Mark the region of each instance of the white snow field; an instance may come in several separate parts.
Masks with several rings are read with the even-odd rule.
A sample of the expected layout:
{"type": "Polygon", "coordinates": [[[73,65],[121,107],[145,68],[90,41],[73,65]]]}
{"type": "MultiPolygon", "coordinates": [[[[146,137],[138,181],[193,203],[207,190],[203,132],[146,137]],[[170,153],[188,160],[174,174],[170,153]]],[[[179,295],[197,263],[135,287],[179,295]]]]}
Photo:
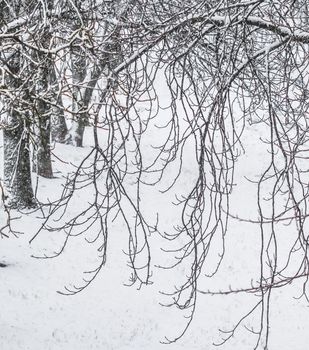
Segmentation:
{"type": "MultiPolygon", "coordinates": [[[[171,307],[163,307],[159,303],[168,303],[172,300],[159,292],[171,292],[185,274],[185,267],[175,270],[162,270],[155,266],[171,263],[175,256],[161,251],[160,247],[168,247],[167,242],[154,232],[151,237],[153,284],[140,289],[125,286],[130,276],[130,269],[127,265],[127,257],[123,252],[127,244],[127,233],[124,225],[116,221],[110,228],[106,264],[97,277],[85,290],[73,296],[66,296],[56,293],[67,287],[82,285],[85,271],[95,268],[99,261],[98,244],[87,244],[84,235],[71,238],[63,253],[55,259],[36,259],[31,256],[50,255],[61,247],[64,237],[62,232],[42,233],[29,245],[29,241],[41,225],[40,212],[27,214],[14,213],[19,219],[14,221],[14,228],[25,233],[0,240],[0,261],[9,265],[5,268],[0,268],[0,298],[1,302],[0,323],[0,349],[5,350],[154,350],[207,350],[218,349],[214,344],[220,342],[223,336],[219,329],[230,330],[254,304],[256,298],[253,294],[209,295],[198,294],[196,314],[188,331],[178,342],[167,345],[160,343],[167,337],[172,339],[180,334],[186,322],[186,313],[171,307]]],[[[201,276],[199,289],[216,291],[250,287],[251,281],[256,282],[259,275],[259,259],[260,237],[258,225],[231,218],[226,239],[225,256],[219,272],[212,278],[201,276]]],[[[302,281],[297,281],[283,288],[274,289],[271,298],[269,350],[307,350],[309,342],[309,308],[303,299],[296,299],[300,294],[302,281]]],[[[246,153],[242,155],[236,165],[235,186],[231,201],[231,213],[242,218],[256,219],[258,214],[256,200],[256,185],[245,178],[254,179],[263,171],[269,155],[266,148],[259,140],[265,131],[259,124],[244,129],[243,142],[246,153]]],[[[155,221],[157,211],[160,216],[160,230],[169,232],[179,220],[179,213],[172,203],[175,193],[189,189],[194,177],[194,161],[189,148],[185,151],[183,173],[177,185],[169,195],[160,194],[157,188],[151,187],[145,191],[142,205],[150,220],[155,221]]],[[[86,143],[84,148],[78,149],[68,145],[56,144],[54,151],[55,155],[53,165],[56,179],[39,178],[39,197],[53,199],[61,191],[64,175],[73,168],[71,164],[78,164],[91,148],[91,127],[86,132],[86,143]],[[70,164],[64,164],[59,158],[70,164]]],[[[244,328],[255,328],[260,322],[258,314],[254,314],[239,327],[232,338],[220,348],[226,350],[252,350],[256,343],[256,335],[244,328]]],[[[281,225],[279,248],[283,255],[289,247],[293,227],[281,225]]],[[[83,191],[76,195],[75,206],[69,210],[78,210],[93,197],[91,191],[83,191]]],[[[6,216],[1,207],[0,212],[2,223],[6,216]]],[[[211,260],[204,269],[212,271],[211,260]]],[[[216,249],[213,258],[213,265],[217,260],[216,249]]],[[[152,140],[159,136],[154,134],[152,140]]]]}

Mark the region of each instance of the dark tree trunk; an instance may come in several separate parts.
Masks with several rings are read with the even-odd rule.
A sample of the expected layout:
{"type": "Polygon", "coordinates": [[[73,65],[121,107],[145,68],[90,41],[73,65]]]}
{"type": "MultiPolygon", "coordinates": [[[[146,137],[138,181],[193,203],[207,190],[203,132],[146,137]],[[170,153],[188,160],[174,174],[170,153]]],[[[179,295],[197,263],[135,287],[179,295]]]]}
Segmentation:
{"type": "MultiPolygon", "coordinates": [[[[36,130],[36,163],[37,161],[36,168],[37,174],[43,177],[49,178],[53,178],[50,141],[51,133],[51,113],[52,109],[50,104],[45,101],[41,96],[46,96],[47,98],[51,98],[51,94],[49,92],[49,65],[53,63],[51,59],[46,60],[45,56],[38,54],[37,59],[41,61],[41,65],[39,69],[37,69],[36,94],[34,98],[34,117],[36,125],[35,132],[36,130]]],[[[48,32],[43,36],[48,43],[48,32]]]]}
{"type": "Polygon", "coordinates": [[[3,129],[4,161],[4,183],[8,198],[8,205],[13,208],[31,208],[35,207],[35,203],[31,180],[30,154],[29,149],[29,130],[26,122],[22,123],[21,118],[15,111],[12,111],[11,120],[11,125],[3,129]]]}
{"type": "MultiPolygon", "coordinates": [[[[36,163],[33,169],[39,175],[48,178],[52,178],[53,176],[51,157],[50,137],[51,135],[51,125],[50,108],[49,104],[42,100],[38,98],[35,102],[35,125],[36,142],[34,151],[35,155],[34,159],[36,163]]],[[[38,82],[38,92],[45,91],[46,87],[44,77],[46,80],[46,75],[42,74],[41,76],[42,80],[38,82]]]]}
{"type": "Polygon", "coordinates": [[[53,114],[51,118],[51,140],[60,143],[66,143],[69,137],[68,134],[68,130],[64,114],[63,113],[57,114],[56,115],[55,111],[53,107],[53,114]]]}
{"type": "Polygon", "coordinates": [[[38,121],[39,125],[38,127],[37,144],[36,156],[37,164],[37,174],[43,177],[49,178],[53,178],[52,164],[51,160],[50,139],[51,128],[50,117],[44,117],[40,116],[38,121]]]}
{"type": "MultiPolygon", "coordinates": [[[[36,61],[40,64],[34,68],[35,75],[36,74],[34,83],[35,85],[34,108],[34,114],[33,116],[35,121],[36,127],[35,129],[37,133],[36,138],[36,170],[38,175],[48,178],[52,178],[53,176],[51,157],[51,149],[50,145],[51,131],[51,116],[52,108],[50,103],[45,101],[52,100],[53,93],[50,88],[52,81],[52,77],[50,75],[51,68],[54,69],[52,55],[34,51],[33,53],[36,57],[36,61]]],[[[39,40],[44,49],[48,50],[52,37],[52,32],[50,26],[46,25],[44,28],[39,40]]],[[[47,11],[48,16],[52,12],[53,6],[53,0],[46,0],[47,11]]]]}
{"type": "Polygon", "coordinates": [[[68,134],[68,130],[64,113],[63,104],[61,95],[57,81],[57,77],[55,67],[53,67],[50,72],[50,80],[54,91],[55,89],[54,97],[54,101],[57,105],[52,107],[51,128],[51,140],[57,142],[62,143],[66,143],[68,139],[69,135],[68,134]]]}

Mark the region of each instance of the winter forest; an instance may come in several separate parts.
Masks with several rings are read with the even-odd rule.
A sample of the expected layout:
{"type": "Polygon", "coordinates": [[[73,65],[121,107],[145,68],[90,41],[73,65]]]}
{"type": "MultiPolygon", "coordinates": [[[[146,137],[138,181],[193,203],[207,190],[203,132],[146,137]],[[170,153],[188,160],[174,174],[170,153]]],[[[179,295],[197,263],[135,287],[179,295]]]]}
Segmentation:
{"type": "Polygon", "coordinates": [[[309,1],[301,0],[0,0],[0,277],[1,281],[0,348],[6,350],[90,350],[142,350],[221,349],[305,350],[309,341],[309,223],[309,1]]]}

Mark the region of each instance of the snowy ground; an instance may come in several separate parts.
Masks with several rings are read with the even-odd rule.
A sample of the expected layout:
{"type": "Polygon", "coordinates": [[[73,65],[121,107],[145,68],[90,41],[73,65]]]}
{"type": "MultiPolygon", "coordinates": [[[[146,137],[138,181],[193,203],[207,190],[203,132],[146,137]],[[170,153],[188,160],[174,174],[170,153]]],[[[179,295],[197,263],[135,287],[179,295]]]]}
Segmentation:
{"type": "MultiPolygon", "coordinates": [[[[158,291],[171,291],[181,273],[162,270],[153,267],[153,285],[138,290],[124,286],[131,272],[126,265],[126,258],[122,252],[126,241],[125,228],[116,224],[111,229],[107,263],[95,281],[84,291],[74,296],[63,296],[56,292],[64,290],[64,286],[77,285],[82,281],[84,271],[94,266],[97,261],[96,246],[89,245],[83,238],[73,239],[60,257],[48,260],[34,259],[31,255],[39,255],[57,250],[61,241],[61,235],[40,235],[30,246],[28,242],[40,224],[36,213],[20,218],[14,225],[25,233],[17,238],[13,237],[0,240],[0,262],[8,263],[8,267],[0,269],[1,280],[0,291],[1,308],[0,319],[0,350],[88,350],[92,349],[111,350],[141,350],[216,349],[213,343],[221,340],[219,329],[231,329],[254,301],[254,297],[242,294],[227,296],[199,296],[197,311],[193,322],[186,335],[175,344],[167,345],[161,344],[165,336],[172,338],[178,335],[185,323],[182,313],[175,309],[162,307],[159,303],[170,302],[158,291]]],[[[250,286],[250,280],[258,275],[259,231],[255,225],[231,219],[226,244],[226,255],[218,275],[212,280],[202,279],[200,288],[215,290],[250,286]]],[[[299,295],[299,285],[295,284],[288,287],[274,291],[271,311],[270,350],[305,350],[309,341],[309,311],[304,301],[292,298],[299,295]]],[[[259,127],[255,126],[245,131],[244,142],[247,151],[238,162],[236,175],[237,183],[232,199],[231,212],[242,217],[253,219],[257,217],[255,185],[245,180],[244,176],[253,178],[262,171],[265,148],[255,146],[259,136],[259,127]]],[[[162,208],[161,228],[168,231],[175,222],[175,213],[171,203],[153,191],[148,196],[149,215],[155,217],[155,208],[162,208]]],[[[65,166],[54,158],[54,168],[58,178],[50,180],[39,179],[40,192],[51,198],[60,190],[65,166]]],[[[242,327],[229,342],[221,347],[225,350],[244,350],[253,349],[255,337],[242,327]]],[[[67,145],[56,145],[55,153],[62,158],[77,164],[90,148],[88,144],[81,151],[67,145]]],[[[153,266],[170,259],[158,249],[164,242],[155,235],[150,238],[153,249],[153,266]]],[[[192,176],[189,154],[181,185],[191,184],[192,176]]],[[[290,227],[282,228],[282,240],[288,239],[290,227]]],[[[259,320],[251,320],[253,325],[259,320]]]]}

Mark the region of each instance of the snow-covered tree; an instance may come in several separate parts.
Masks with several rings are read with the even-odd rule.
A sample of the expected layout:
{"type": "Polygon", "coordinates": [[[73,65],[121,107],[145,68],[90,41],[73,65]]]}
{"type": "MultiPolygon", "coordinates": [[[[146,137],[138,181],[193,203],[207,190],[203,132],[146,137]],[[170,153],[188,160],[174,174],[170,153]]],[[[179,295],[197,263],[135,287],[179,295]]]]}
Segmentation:
{"type": "MultiPolygon", "coordinates": [[[[95,278],[105,263],[110,223],[118,216],[123,218],[128,232],[128,258],[132,271],[131,283],[149,284],[151,273],[151,249],[148,237],[151,232],[160,232],[159,222],[150,224],[143,211],[142,187],[159,185],[172,163],[179,169],[166,191],[171,190],[182,172],[184,149],[191,146],[195,164],[195,180],[189,192],[181,195],[177,204],[182,207],[182,215],[173,233],[161,234],[167,239],[184,245],[175,244],[176,265],[185,264],[190,266],[186,279],[175,289],[172,305],[188,312],[188,322],[181,337],[193,319],[198,293],[215,293],[215,291],[199,291],[199,283],[215,242],[221,249],[216,266],[210,275],[216,274],[224,257],[230,207],[229,199],[234,187],[234,171],[242,149],[241,137],[245,126],[254,123],[268,129],[269,163],[257,181],[257,204],[261,234],[260,260],[261,272],[258,281],[250,287],[217,293],[259,292],[258,301],[247,315],[259,312],[261,321],[257,332],[257,349],[264,341],[266,350],[269,336],[269,310],[272,291],[297,279],[304,279],[303,296],[308,299],[306,290],[309,271],[306,230],[308,189],[308,170],[303,163],[308,147],[308,47],[309,39],[307,1],[233,0],[194,1],[125,0],[117,2],[117,11],[111,9],[111,2],[102,0],[84,2],[55,0],[55,11],[48,15],[46,1],[37,1],[33,11],[10,17],[2,26],[0,35],[3,52],[14,50],[19,53],[23,67],[34,72],[35,79],[29,78],[21,68],[16,75],[8,66],[7,58],[2,57],[2,76],[15,76],[18,85],[7,84],[0,92],[7,99],[17,98],[19,114],[33,125],[39,120],[39,129],[49,134],[51,106],[64,110],[57,95],[73,97],[73,103],[67,109],[68,118],[72,120],[74,144],[81,146],[85,119],[93,129],[93,147],[74,174],[68,179],[61,197],[51,204],[41,230],[63,230],[67,235],[66,244],[72,235],[83,234],[98,222],[96,241],[101,240],[101,264],[89,274],[89,279],[79,288],[67,292],[73,294],[80,291],[95,278]],[[144,163],[144,139],[161,106],[155,80],[164,75],[170,94],[170,117],[161,128],[163,141],[154,148],[153,164],[144,163]],[[282,266],[278,262],[276,224],[282,221],[295,223],[295,239],[282,266]],[[77,192],[86,186],[94,192],[94,202],[64,221],[52,219],[64,216],[77,192]],[[64,57],[71,63],[71,77],[58,75],[57,94],[52,94],[48,88],[46,69],[64,57]],[[290,257],[295,249],[303,251],[297,270],[289,273],[290,257]],[[146,115],[139,107],[140,100],[148,106],[146,115]],[[57,30],[51,30],[47,23],[49,17],[57,30]],[[105,133],[104,141],[100,137],[101,128],[105,133]],[[263,226],[270,223],[270,234],[263,226]],[[55,33],[63,33],[59,39],[55,33]]],[[[244,317],[226,337],[224,342],[235,334],[244,317]]],[[[40,141],[49,137],[38,133],[40,141]]]]}
{"type": "MultiPolygon", "coordinates": [[[[14,22],[11,29],[8,24],[6,30],[8,40],[4,34],[1,57],[2,64],[2,92],[4,92],[4,98],[2,101],[2,108],[1,119],[2,117],[3,134],[4,166],[3,168],[4,184],[6,191],[5,195],[10,206],[16,208],[33,207],[35,204],[31,181],[30,159],[29,138],[29,130],[30,120],[28,112],[24,107],[21,101],[25,101],[29,97],[29,92],[21,77],[22,72],[25,67],[25,63],[22,52],[22,48],[11,45],[11,36],[14,36],[14,22]]],[[[13,18],[13,13],[18,16],[20,7],[10,8],[2,4],[1,21],[6,24],[13,18]]]]}

